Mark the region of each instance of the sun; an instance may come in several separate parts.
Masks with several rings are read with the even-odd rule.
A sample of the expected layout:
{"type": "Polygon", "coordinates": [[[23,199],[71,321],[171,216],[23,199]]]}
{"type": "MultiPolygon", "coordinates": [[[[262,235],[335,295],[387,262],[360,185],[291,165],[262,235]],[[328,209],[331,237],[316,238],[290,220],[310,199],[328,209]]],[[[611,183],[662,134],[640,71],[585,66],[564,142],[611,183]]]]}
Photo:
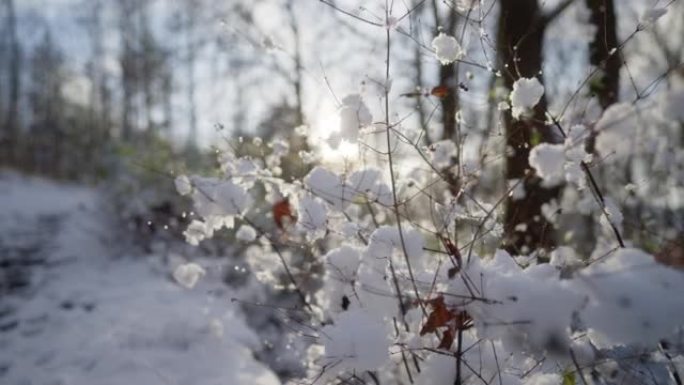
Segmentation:
{"type": "Polygon", "coordinates": [[[340,127],[340,118],[338,112],[331,106],[328,108],[322,109],[313,126],[312,134],[315,140],[322,163],[330,166],[347,165],[351,163],[355,163],[359,155],[359,144],[350,142],[344,139],[339,139],[340,127]]]}

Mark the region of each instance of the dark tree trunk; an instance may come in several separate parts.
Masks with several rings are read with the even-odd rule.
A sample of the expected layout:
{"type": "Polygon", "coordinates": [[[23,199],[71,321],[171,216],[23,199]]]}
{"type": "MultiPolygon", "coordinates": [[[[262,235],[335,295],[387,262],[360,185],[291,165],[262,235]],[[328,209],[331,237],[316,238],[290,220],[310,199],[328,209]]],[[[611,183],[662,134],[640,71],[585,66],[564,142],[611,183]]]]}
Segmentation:
{"type": "Polygon", "coordinates": [[[618,100],[619,92],[619,79],[621,63],[619,55],[615,54],[611,55],[611,51],[618,46],[616,17],[613,0],[586,0],[586,4],[591,13],[590,21],[596,28],[594,39],[589,45],[590,65],[600,68],[599,76],[592,84],[592,91],[598,98],[600,105],[604,109],[613,104],[618,100]]]}
{"type": "MultiPolygon", "coordinates": [[[[553,227],[545,219],[541,211],[542,205],[559,196],[559,188],[548,189],[541,186],[539,178],[529,176],[529,153],[536,141],[547,142],[557,142],[557,136],[553,129],[545,124],[546,98],[542,97],[530,118],[513,119],[510,110],[503,114],[506,133],[507,154],[505,180],[524,179],[525,196],[521,199],[507,198],[505,206],[504,229],[504,247],[510,252],[518,254],[554,247],[553,227]],[[525,231],[517,231],[515,227],[524,223],[525,231]]],[[[515,81],[522,77],[528,78],[537,77],[543,84],[543,78],[541,74],[543,59],[543,38],[547,22],[542,15],[537,0],[501,0],[498,39],[498,52],[503,70],[504,85],[510,91],[515,81]]]]}
{"type": "Polygon", "coordinates": [[[442,116],[443,130],[442,139],[446,139],[457,140],[456,114],[458,109],[458,71],[454,62],[446,65],[441,65],[439,71],[439,85],[447,87],[448,91],[446,95],[440,99],[442,110],[442,116]]]}
{"type": "Polygon", "coordinates": [[[17,154],[16,148],[19,134],[18,119],[18,113],[21,83],[20,68],[21,64],[20,49],[20,44],[18,40],[16,16],[13,0],[5,0],[7,16],[7,25],[9,36],[9,49],[10,53],[9,72],[9,93],[8,108],[3,128],[5,138],[0,137],[0,142],[4,142],[3,146],[7,151],[3,151],[2,157],[6,157],[8,161],[12,162],[17,154]]]}
{"type": "MultiPolygon", "coordinates": [[[[618,54],[611,55],[611,50],[618,46],[617,33],[617,24],[613,0],[586,0],[586,4],[591,13],[590,21],[596,28],[593,41],[589,45],[589,57],[591,65],[600,69],[590,84],[590,90],[598,99],[599,103],[604,110],[613,104],[617,102],[619,94],[619,81],[621,62],[618,54]]],[[[595,134],[591,134],[587,141],[586,148],[588,153],[594,153],[595,134]]]]}
{"type": "Polygon", "coordinates": [[[301,53],[301,39],[298,21],[293,9],[293,1],[288,1],[286,4],[286,9],[288,14],[290,26],[294,41],[294,76],[292,81],[294,90],[295,98],[296,120],[295,124],[298,126],[304,124],[303,99],[303,67],[301,53]]]}
{"type": "MultiPolygon", "coordinates": [[[[443,128],[442,139],[446,139],[455,140],[458,146],[459,137],[457,139],[456,114],[458,110],[459,100],[458,75],[459,71],[457,61],[446,65],[440,65],[439,70],[439,86],[447,88],[447,93],[439,100],[442,108],[442,122],[443,128]]],[[[435,15],[435,22],[436,26],[442,26],[444,32],[455,37],[457,26],[457,15],[455,9],[449,9],[447,17],[442,20],[439,18],[437,6],[433,4],[435,15]]]]}
{"type": "Polygon", "coordinates": [[[196,97],[195,64],[197,57],[196,29],[198,20],[198,15],[195,6],[199,6],[194,2],[189,2],[186,7],[185,31],[186,45],[186,69],[187,93],[187,100],[189,112],[189,134],[187,140],[187,148],[196,149],[198,132],[197,130],[196,97]]]}

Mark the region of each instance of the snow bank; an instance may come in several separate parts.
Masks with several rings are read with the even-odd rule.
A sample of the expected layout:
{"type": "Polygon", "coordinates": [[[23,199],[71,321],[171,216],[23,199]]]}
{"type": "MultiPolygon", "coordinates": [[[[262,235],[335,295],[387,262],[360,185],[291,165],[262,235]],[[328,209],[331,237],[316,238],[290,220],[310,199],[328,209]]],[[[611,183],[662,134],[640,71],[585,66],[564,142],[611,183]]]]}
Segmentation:
{"type": "Polygon", "coordinates": [[[212,293],[226,293],[216,266],[200,261],[198,267],[208,273],[196,283],[195,290],[187,290],[171,278],[172,266],[166,266],[159,257],[113,259],[107,255],[113,238],[95,191],[0,173],[0,235],[41,230],[30,224],[46,216],[57,216],[60,224],[50,240],[46,258],[50,263],[36,272],[32,287],[20,296],[5,296],[0,301],[2,308],[13,309],[0,320],[10,326],[0,336],[0,384],[22,384],[147,384],[250,384],[265,385],[280,384],[275,375],[252,357],[252,349],[260,345],[260,339],[247,327],[242,315],[235,308],[212,293]]]}

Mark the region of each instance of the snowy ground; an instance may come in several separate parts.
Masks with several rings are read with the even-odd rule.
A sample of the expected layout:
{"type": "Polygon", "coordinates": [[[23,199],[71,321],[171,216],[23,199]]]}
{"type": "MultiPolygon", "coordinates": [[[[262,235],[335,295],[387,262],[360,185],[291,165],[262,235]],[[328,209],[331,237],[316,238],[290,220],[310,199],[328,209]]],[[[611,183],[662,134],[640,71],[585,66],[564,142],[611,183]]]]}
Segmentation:
{"type": "Polygon", "coordinates": [[[278,379],[271,371],[253,359],[251,349],[259,344],[258,338],[245,324],[242,314],[225,299],[231,296],[209,265],[207,274],[197,286],[190,290],[181,287],[170,278],[171,267],[160,257],[113,256],[112,252],[120,242],[104,214],[96,190],[62,185],[0,172],[0,326],[0,383],[9,385],[40,384],[193,384],[279,384],[278,379]]]}

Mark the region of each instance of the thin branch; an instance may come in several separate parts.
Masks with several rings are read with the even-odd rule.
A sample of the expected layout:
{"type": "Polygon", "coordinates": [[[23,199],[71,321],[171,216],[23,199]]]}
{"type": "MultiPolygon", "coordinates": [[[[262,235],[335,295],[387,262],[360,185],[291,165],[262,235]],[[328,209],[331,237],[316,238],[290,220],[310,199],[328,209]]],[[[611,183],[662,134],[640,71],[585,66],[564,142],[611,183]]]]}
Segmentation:
{"type": "Polygon", "coordinates": [[[544,15],[542,21],[546,25],[552,22],[570,6],[575,0],[565,0],[559,4],[552,10],[544,15]]]}

